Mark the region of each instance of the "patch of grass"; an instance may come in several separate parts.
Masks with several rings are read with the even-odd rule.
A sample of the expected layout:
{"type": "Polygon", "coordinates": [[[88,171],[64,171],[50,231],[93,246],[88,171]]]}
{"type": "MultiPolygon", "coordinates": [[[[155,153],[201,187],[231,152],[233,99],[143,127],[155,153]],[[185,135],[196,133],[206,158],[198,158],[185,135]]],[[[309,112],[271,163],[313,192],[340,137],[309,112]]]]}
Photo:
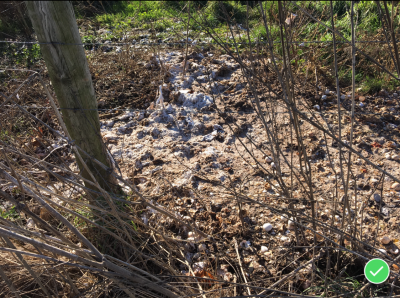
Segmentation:
{"type": "Polygon", "coordinates": [[[318,276],[321,282],[315,286],[310,287],[304,290],[303,294],[309,294],[314,295],[318,297],[331,297],[334,295],[353,295],[360,290],[363,285],[362,282],[363,278],[362,269],[360,271],[360,267],[355,266],[355,268],[347,268],[348,272],[343,273],[345,276],[341,277],[340,280],[334,280],[330,278],[325,276],[325,268],[316,267],[316,276],[318,276]],[[327,280],[327,285],[325,288],[325,277],[327,280]],[[329,295],[325,296],[325,291],[329,295]]]}
{"type": "Polygon", "coordinates": [[[213,18],[217,20],[219,24],[220,23],[224,23],[228,20],[232,23],[239,23],[244,24],[246,19],[246,6],[243,5],[236,1],[209,1],[206,6],[207,14],[211,14],[213,18]]]}
{"type": "MultiPolygon", "coordinates": [[[[93,211],[86,207],[82,207],[82,209],[80,209],[74,210],[78,213],[84,217],[90,220],[94,219],[93,218],[93,211]]],[[[81,229],[86,228],[88,225],[86,221],[78,217],[74,217],[73,220],[74,226],[81,229]]],[[[81,196],[76,200],[80,201],[84,201],[84,198],[81,196]]]]}
{"type": "Polygon", "coordinates": [[[6,61],[8,60],[9,65],[22,67],[26,67],[29,69],[38,61],[42,58],[41,53],[40,46],[37,44],[16,44],[10,43],[12,44],[4,44],[0,45],[0,54],[6,61]]]}
{"type": "Polygon", "coordinates": [[[25,65],[29,68],[37,61],[41,58],[41,54],[40,47],[38,44],[34,44],[30,45],[23,45],[22,48],[14,53],[17,65],[25,65]]]}
{"type": "Polygon", "coordinates": [[[383,89],[392,91],[396,89],[396,87],[400,86],[400,83],[396,80],[390,77],[386,74],[381,75],[376,77],[365,76],[361,81],[360,79],[360,84],[361,92],[363,93],[374,94],[379,91],[383,89]]]}
{"type": "Polygon", "coordinates": [[[75,1],[72,2],[74,9],[76,18],[78,19],[87,18],[91,18],[97,15],[110,13],[111,14],[122,12],[125,10],[128,4],[128,1],[75,1]]]}
{"type": "Polygon", "coordinates": [[[134,221],[131,220],[130,223],[135,231],[138,231],[138,227],[137,226],[134,222],[134,221]]]}
{"type": "Polygon", "coordinates": [[[4,209],[0,208],[0,217],[2,217],[4,219],[14,221],[21,218],[18,212],[17,211],[15,206],[14,206],[7,210],[2,210],[4,209]]]}
{"type": "Polygon", "coordinates": [[[6,130],[1,130],[0,133],[0,140],[7,143],[10,141],[10,136],[8,131],[6,130]]]}
{"type": "MultiPolygon", "coordinates": [[[[252,36],[256,41],[259,37],[262,40],[267,39],[267,33],[264,24],[260,23],[257,27],[252,30],[252,36]]],[[[269,32],[272,37],[273,40],[278,40],[279,38],[279,29],[278,25],[273,25],[268,27],[269,31],[269,32]]]]}
{"type": "Polygon", "coordinates": [[[95,20],[102,24],[106,24],[110,27],[114,27],[120,25],[126,21],[131,18],[129,23],[130,27],[139,26],[144,22],[154,22],[159,21],[165,17],[164,4],[159,1],[144,1],[138,2],[134,1],[134,2],[125,3],[124,5],[119,4],[124,9],[114,9],[113,12],[95,16],[95,20]]]}
{"type": "MultiPolygon", "coordinates": [[[[91,35],[86,35],[88,36],[83,36],[82,39],[82,43],[95,43],[96,41],[96,40],[95,36],[91,35]]],[[[90,50],[94,47],[91,45],[85,45],[85,48],[86,50],[90,50]]]]}
{"type": "Polygon", "coordinates": [[[350,67],[341,67],[343,68],[339,68],[338,75],[339,73],[339,84],[343,87],[347,87],[351,85],[352,83],[352,72],[350,67]]]}
{"type": "MultiPolygon", "coordinates": [[[[148,29],[153,33],[151,38],[162,39],[174,35],[174,31],[186,31],[187,11],[187,1],[81,1],[73,3],[77,17],[91,20],[110,31],[99,37],[94,34],[87,33],[81,38],[84,43],[103,42],[107,39],[117,43],[130,32],[132,28],[148,29]]],[[[198,37],[198,32],[204,32],[204,26],[212,29],[226,42],[231,42],[227,19],[232,24],[241,24],[246,27],[247,1],[191,1],[190,8],[192,16],[189,28],[192,32],[188,35],[201,41],[203,37],[198,37]],[[200,14],[206,18],[200,26],[197,22],[200,14]]],[[[381,30],[382,24],[379,16],[377,3],[369,1],[361,1],[355,4],[357,19],[357,40],[384,39],[381,30]]],[[[7,58],[10,64],[31,67],[40,57],[40,48],[37,44],[30,47],[11,44],[1,48],[0,53],[7,58]]],[[[393,89],[395,82],[373,71],[368,61],[362,61],[362,66],[360,70],[363,74],[362,78],[359,73],[356,81],[365,93],[373,93],[382,88],[393,89]]],[[[307,18],[307,22],[302,24],[300,28],[295,28],[294,40],[309,40],[332,41],[332,34],[324,27],[311,19],[307,18]]],[[[252,41],[265,41],[267,36],[265,28],[261,18],[259,3],[249,0],[249,16],[248,25],[251,30],[250,34],[252,41]]],[[[336,27],[347,39],[351,39],[349,10],[350,2],[346,1],[333,1],[333,10],[336,27]]],[[[296,1],[298,5],[303,7],[325,24],[330,27],[330,1],[296,1]]],[[[270,32],[274,41],[279,41],[278,10],[277,2],[265,1],[262,5],[268,21],[270,32]]],[[[347,60],[341,66],[340,74],[341,82],[347,86],[351,83],[351,77],[349,53],[339,49],[338,54],[338,60],[347,60]]],[[[13,8],[14,19],[4,20],[0,18],[0,31],[7,32],[12,32],[11,28],[24,28],[23,20],[16,17],[19,13],[17,8],[23,8],[24,4],[13,8]]],[[[326,64],[332,64],[332,52],[330,48],[321,46],[315,52],[320,62],[326,64]]],[[[395,31],[398,31],[400,24],[400,16],[398,12],[393,22],[395,31]]],[[[287,11],[302,15],[296,7],[289,5],[287,11]]],[[[246,31],[242,31],[243,39],[238,41],[247,42],[246,31]]],[[[388,10],[392,12],[392,3],[388,2],[388,10]]],[[[280,48],[278,44],[275,49],[278,56],[280,48]]],[[[86,46],[87,50],[91,50],[92,46],[86,46]]]]}
{"type": "MultiPolygon", "coordinates": [[[[165,8],[170,9],[176,10],[180,10],[184,9],[187,4],[187,1],[164,1],[165,8]]],[[[209,1],[191,1],[190,6],[191,13],[194,13],[199,10],[204,8],[206,6],[209,1]]]]}

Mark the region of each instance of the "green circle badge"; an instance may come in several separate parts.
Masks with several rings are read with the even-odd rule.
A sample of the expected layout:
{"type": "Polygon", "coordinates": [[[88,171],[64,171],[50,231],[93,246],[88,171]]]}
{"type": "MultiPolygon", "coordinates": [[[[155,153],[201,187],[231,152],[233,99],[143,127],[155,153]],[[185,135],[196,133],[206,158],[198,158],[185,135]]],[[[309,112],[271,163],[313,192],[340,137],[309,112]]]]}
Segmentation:
{"type": "Polygon", "coordinates": [[[389,276],[390,272],[389,266],[388,265],[384,260],[376,258],[369,261],[365,266],[364,270],[364,274],[368,281],[375,284],[379,284],[385,282],[389,276]]]}

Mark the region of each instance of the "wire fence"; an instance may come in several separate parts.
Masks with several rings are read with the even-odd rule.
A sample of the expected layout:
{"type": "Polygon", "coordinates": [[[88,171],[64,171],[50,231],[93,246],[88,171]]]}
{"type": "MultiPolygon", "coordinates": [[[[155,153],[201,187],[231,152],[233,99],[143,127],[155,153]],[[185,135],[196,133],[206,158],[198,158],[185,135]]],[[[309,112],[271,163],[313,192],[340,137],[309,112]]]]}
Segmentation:
{"type": "MultiPolygon", "coordinates": [[[[166,109],[140,109],[118,108],[112,108],[106,109],[102,108],[92,109],[70,108],[56,108],[60,111],[64,110],[79,111],[88,111],[109,112],[113,112],[117,111],[122,112],[137,112],[141,113],[146,112],[164,112],[166,109]]],[[[354,115],[358,116],[367,115],[374,115],[383,118],[389,115],[397,116],[397,111],[388,111],[384,113],[362,112],[354,112],[354,115]]],[[[337,115],[337,111],[320,111],[316,110],[311,113],[304,113],[307,114],[314,114],[324,116],[322,115],[328,114],[333,115],[337,115]]],[[[254,114],[256,111],[237,111],[231,110],[230,111],[228,107],[225,111],[226,113],[239,114],[254,114]]],[[[31,106],[22,105],[20,106],[26,109],[53,109],[52,107],[48,107],[42,106],[40,107],[35,105],[31,106]]],[[[214,113],[214,111],[190,110],[197,114],[207,114],[214,113]]],[[[289,112],[285,111],[275,111],[274,114],[289,114],[289,112]]],[[[0,108],[12,108],[15,106],[9,105],[2,105],[0,108]]],[[[342,110],[342,112],[350,114],[352,110],[342,110]]],[[[331,107],[335,109],[335,106],[331,107]]]]}
{"type": "MultiPolygon", "coordinates": [[[[126,191],[123,195],[106,193],[101,187],[91,190],[76,162],[98,162],[70,137],[59,111],[74,111],[88,121],[84,129],[96,129],[86,111],[136,113],[165,112],[164,108],[125,108],[126,104],[111,108],[58,108],[40,74],[36,73],[13,91],[13,84],[2,97],[0,124],[0,177],[3,189],[0,196],[11,202],[41,226],[40,233],[28,225],[29,220],[22,219],[17,225],[9,218],[0,220],[0,237],[6,241],[0,248],[6,257],[0,259],[1,285],[7,284],[10,294],[24,288],[18,284],[34,284],[36,292],[57,291],[61,284],[63,291],[82,295],[97,288],[83,278],[92,277],[103,291],[108,291],[107,284],[116,285],[118,293],[124,291],[131,297],[157,296],[151,291],[160,291],[166,297],[170,288],[180,297],[245,296],[279,296],[308,297],[299,288],[309,279],[313,279],[316,267],[321,277],[336,287],[342,287],[340,276],[350,266],[342,261],[349,255],[358,262],[355,266],[378,256],[397,266],[400,257],[394,252],[382,250],[376,243],[383,221],[380,214],[389,208],[395,217],[398,206],[398,192],[383,193],[393,181],[398,181],[395,167],[382,164],[362,155],[358,143],[367,144],[376,153],[374,147],[385,147],[395,134],[387,134],[379,144],[372,140],[350,142],[346,133],[351,121],[344,124],[331,122],[318,126],[319,116],[338,115],[338,111],[327,110],[323,104],[312,107],[305,96],[299,96],[299,104],[296,110],[280,95],[270,101],[264,90],[245,95],[246,102],[254,105],[258,99],[267,101],[263,109],[241,108],[232,111],[227,103],[224,107],[223,113],[246,115],[244,122],[257,127],[266,117],[265,127],[257,131],[234,131],[240,121],[218,125],[235,138],[233,143],[220,144],[221,156],[211,158],[200,153],[218,145],[221,140],[192,142],[185,138],[172,140],[161,135],[154,139],[152,133],[158,124],[162,132],[178,130],[166,123],[150,124],[145,121],[132,129],[149,137],[142,141],[127,129],[120,133],[112,123],[110,128],[122,137],[105,149],[114,159],[135,147],[154,152],[153,160],[146,154],[139,153],[126,160],[123,176],[119,162],[114,161],[115,169],[106,168],[126,191]],[[375,239],[367,238],[364,213],[375,201],[376,214],[367,218],[376,224],[375,239]],[[25,248],[16,250],[7,242],[9,238],[39,246],[36,254],[25,248]],[[235,280],[222,280],[220,263],[228,263],[235,276],[235,280]],[[293,115],[299,116],[303,122],[296,141],[289,135],[294,127],[293,115]],[[25,271],[12,271],[15,261],[8,259],[10,255],[20,257],[17,261],[25,271]],[[41,203],[40,218],[29,212],[36,202],[41,203]],[[309,139],[319,137],[318,143],[305,142],[303,158],[300,151],[302,139],[309,139]],[[168,147],[170,151],[160,167],[159,153],[168,147]],[[261,245],[268,245],[268,251],[275,253],[274,257],[257,251],[261,245]],[[324,264],[337,261],[333,276],[324,264]],[[43,85],[28,85],[36,74],[43,85]],[[267,232],[263,225],[266,221],[274,223],[274,229],[267,232]],[[191,177],[179,185],[181,172],[191,177]],[[317,213],[310,215],[309,208],[317,203],[317,213]],[[220,204],[219,198],[229,193],[229,200],[220,204]],[[343,130],[340,138],[334,133],[341,124],[343,130]],[[187,159],[174,153],[187,150],[187,159]],[[207,187],[203,190],[195,184],[206,181],[207,187]],[[41,109],[54,111],[55,117],[49,113],[40,113],[41,109]],[[202,271],[195,271],[200,261],[204,266],[202,271]],[[127,178],[129,170],[135,170],[131,180],[127,178]],[[82,271],[78,277],[75,271],[69,269],[75,267],[82,271]],[[32,88],[37,92],[25,101],[32,88]],[[37,258],[49,262],[38,266],[37,258]],[[197,157],[201,167],[191,164],[197,157]],[[137,160],[146,171],[138,171],[137,160]],[[261,268],[263,276],[252,275],[261,268]],[[304,156],[314,160],[306,165],[304,156]],[[24,263],[21,254],[31,257],[24,263]],[[380,175],[380,181],[367,180],[380,175]],[[292,195],[282,194],[286,187],[292,195]],[[46,217],[46,210],[56,218],[46,217]],[[39,96],[46,90],[47,99],[39,96]],[[374,195],[380,191],[380,202],[374,195]],[[259,267],[255,260],[266,264],[259,267]],[[106,254],[97,247],[108,249],[106,254]],[[92,195],[102,198],[93,201],[92,195]],[[302,280],[288,281],[301,276],[302,280]],[[235,175],[227,175],[233,168],[235,175]],[[133,137],[126,145],[128,135],[133,137]],[[71,149],[76,150],[73,160],[71,149]],[[320,142],[324,138],[333,142],[320,142]],[[274,150],[280,152],[275,159],[274,150]],[[258,187],[262,192],[252,192],[258,187]],[[266,273],[277,268],[278,272],[266,273]],[[354,230],[346,228],[354,224],[354,230]],[[251,114],[259,117],[246,117],[251,114]]],[[[397,119],[398,98],[390,96],[392,110],[379,113],[362,110],[373,106],[369,99],[355,111],[339,106],[342,116],[374,115],[383,124],[394,130],[397,119]]],[[[9,40],[0,42],[4,44],[38,44],[96,46],[133,46],[140,50],[145,46],[186,45],[186,42],[88,43],[67,44],[9,40]]],[[[187,109],[178,104],[172,116],[174,123],[190,122],[193,114],[205,115],[221,113],[214,99],[209,110],[187,109]]],[[[362,289],[334,290],[334,297],[358,296],[369,284],[364,282],[362,289]]],[[[248,83],[243,88],[251,91],[252,76],[245,76],[244,71],[240,79],[248,83]]],[[[397,271],[391,273],[392,289],[400,290],[395,281],[399,276],[397,271]]],[[[288,44],[321,44],[333,41],[302,41],[288,44]]],[[[380,40],[364,40],[357,43],[388,43],[380,40]]],[[[216,42],[201,42],[192,45],[216,46],[216,42]]],[[[328,105],[338,109],[335,94],[328,105]]],[[[110,103],[113,97],[108,94],[99,99],[110,103]]],[[[254,45],[250,43],[224,43],[224,45],[254,45]]],[[[81,98],[74,98],[76,106],[82,106],[81,98]]],[[[398,145],[391,143],[393,151],[398,151],[398,145]]],[[[285,90],[284,84],[272,90],[285,90]]],[[[362,278],[358,271],[351,278],[362,278]]],[[[198,133],[199,141],[206,131],[198,133]]],[[[115,63],[104,59],[99,63],[115,63]]],[[[384,105],[386,96],[379,99],[384,105]]],[[[218,132],[210,121],[213,132],[218,132]]],[[[264,41],[253,44],[270,44],[264,41]]]]}
{"type": "MultiPolygon", "coordinates": [[[[115,46],[137,45],[141,45],[145,46],[148,45],[152,46],[161,45],[186,45],[186,42],[171,42],[167,41],[163,42],[147,42],[149,41],[142,42],[118,43],[114,42],[110,43],[105,42],[99,43],[76,43],[72,44],[57,42],[50,42],[46,43],[34,41],[20,41],[0,40],[0,43],[19,44],[36,44],[40,45],[44,44],[59,45],[67,45],[90,46],[100,45],[115,46]]],[[[205,46],[222,44],[225,45],[233,45],[237,44],[240,45],[246,45],[271,44],[268,42],[251,42],[253,43],[239,41],[234,43],[220,42],[221,43],[213,42],[197,42],[189,41],[188,44],[196,46],[205,46]]],[[[297,44],[302,45],[307,44],[332,43],[334,42],[330,40],[326,41],[321,41],[316,40],[312,41],[292,41],[287,43],[292,44],[297,44]]],[[[359,40],[354,43],[387,43],[387,41],[381,40],[359,40]]],[[[336,41],[337,44],[346,44],[350,43],[350,41],[336,41]]],[[[279,40],[271,42],[274,44],[278,44],[282,43],[279,40]]],[[[396,41],[397,44],[400,41],[396,41]]]]}

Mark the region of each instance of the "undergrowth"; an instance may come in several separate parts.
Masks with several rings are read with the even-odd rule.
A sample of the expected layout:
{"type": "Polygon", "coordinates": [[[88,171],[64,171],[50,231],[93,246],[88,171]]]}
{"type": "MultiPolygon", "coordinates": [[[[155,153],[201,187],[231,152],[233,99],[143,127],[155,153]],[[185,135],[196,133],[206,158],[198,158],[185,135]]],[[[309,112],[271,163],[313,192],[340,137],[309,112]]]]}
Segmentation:
{"type": "MultiPolygon", "coordinates": [[[[199,34],[204,32],[205,27],[218,35],[225,42],[234,42],[227,33],[231,30],[236,33],[235,40],[244,43],[248,41],[246,26],[250,29],[249,35],[252,42],[269,38],[257,3],[252,2],[248,8],[245,1],[227,1],[223,2],[203,1],[195,1],[189,4],[184,1],[165,2],[163,1],[127,2],[96,1],[76,3],[75,7],[84,43],[131,41],[135,38],[144,40],[147,33],[153,38],[163,39],[188,32],[191,39],[207,40],[199,34]],[[199,14],[203,17],[201,25],[196,18],[199,14]],[[135,28],[143,31],[131,35],[135,28]]],[[[138,220],[145,205],[129,204],[132,198],[128,197],[126,201],[118,201],[119,197],[114,196],[113,209],[109,208],[104,198],[97,198],[98,209],[91,210],[89,206],[90,200],[81,196],[72,201],[78,206],[68,218],[81,233],[95,244],[101,252],[115,258],[127,259],[134,264],[140,263],[147,267],[148,260],[143,261],[138,253],[144,251],[155,259],[165,253],[170,261],[176,248],[171,245],[169,251],[155,247],[162,242],[152,235],[139,234],[144,225],[138,220]]],[[[352,264],[349,268],[350,275],[324,280],[330,283],[327,287],[323,286],[324,271],[330,270],[331,266],[319,261],[316,271],[317,286],[306,289],[302,293],[327,297],[344,293],[364,292],[361,264],[355,264],[349,254],[344,253],[335,269],[338,273],[344,264],[352,264]]],[[[291,64],[294,70],[304,74],[321,72],[321,79],[328,80],[333,78],[332,65],[334,63],[331,43],[322,44],[293,45],[289,51],[291,64]]],[[[297,7],[285,7],[288,11],[296,15],[293,22],[288,22],[288,33],[285,37],[293,41],[312,40],[331,42],[333,36],[321,23],[305,18],[297,7]]],[[[357,57],[358,61],[356,83],[362,93],[376,93],[383,88],[393,90],[399,84],[387,74],[373,67],[361,57],[357,57]]],[[[359,35],[357,39],[366,40],[382,39],[381,24],[373,3],[362,1],[357,4],[357,24],[359,35]]],[[[39,45],[28,47],[11,44],[2,50],[10,64],[30,67],[41,57],[39,45]]],[[[351,86],[351,52],[347,44],[339,44],[337,52],[339,61],[338,68],[341,88],[351,86]]],[[[22,139],[25,134],[34,135],[29,129],[31,122],[15,117],[7,129],[0,127],[0,140],[5,143],[13,141],[9,134],[22,139]]],[[[337,28],[347,40],[351,37],[350,27],[349,2],[339,1],[334,3],[334,13],[337,28]]],[[[296,3],[306,9],[326,26],[330,26],[328,1],[317,2],[309,1],[296,3]]],[[[263,2],[263,9],[266,13],[272,41],[279,41],[280,29],[277,17],[277,2],[263,2]]],[[[18,210],[13,209],[0,209],[0,217],[12,222],[20,220],[18,210]]],[[[362,45],[364,51],[375,57],[384,51],[380,44],[362,45]]],[[[129,63],[120,65],[126,76],[143,77],[131,71],[129,63]]],[[[365,295],[375,296],[384,293],[381,288],[372,287],[365,295]]],[[[277,43],[274,48],[279,61],[283,55],[283,48],[277,43]]],[[[253,49],[259,56],[261,62],[266,57],[262,48],[253,49]]],[[[153,263],[152,271],[165,274],[163,268],[159,270],[159,263],[153,263]]],[[[238,53],[244,53],[248,46],[239,45],[238,53]]],[[[96,65],[106,65],[109,55],[96,65]]],[[[394,20],[396,31],[399,27],[398,15],[394,20]]],[[[389,68],[393,69],[393,65],[386,61],[382,61],[389,68]]],[[[93,50],[92,46],[86,46],[85,50],[93,50]]],[[[112,63],[119,64],[117,58],[112,63]]],[[[333,258],[328,262],[334,262],[333,258]]]]}
{"type": "MultiPolygon", "coordinates": [[[[82,42],[87,43],[104,42],[108,40],[115,42],[125,41],[129,36],[138,40],[142,38],[131,34],[133,29],[146,31],[150,31],[150,38],[160,42],[176,38],[181,42],[186,40],[176,34],[185,34],[189,29],[189,37],[200,42],[210,42],[208,37],[200,34],[206,26],[220,37],[222,42],[233,43],[230,30],[236,34],[236,42],[243,43],[248,43],[246,29],[248,25],[251,42],[264,42],[267,38],[267,34],[261,15],[259,4],[250,0],[248,9],[245,1],[192,1],[189,6],[187,1],[121,1],[117,2],[107,1],[82,1],[74,4],[76,14],[80,24],[85,23],[91,24],[92,30],[82,31],[82,42]],[[104,28],[105,32],[100,36],[94,32],[96,28],[104,28]],[[196,20],[196,16],[202,16],[202,27],[196,20]],[[191,16],[188,24],[189,12],[191,16]]],[[[332,34],[324,25],[330,27],[330,18],[329,1],[296,1],[298,6],[308,11],[315,19],[302,16],[295,18],[294,22],[289,26],[293,32],[291,39],[298,44],[293,49],[294,60],[301,65],[306,65],[311,52],[317,65],[333,65],[332,34]],[[298,45],[303,41],[315,41],[326,42],[326,44],[308,44],[304,49],[298,45]]],[[[357,40],[368,41],[385,40],[382,28],[382,23],[376,3],[369,1],[360,1],[355,6],[356,29],[358,33],[357,40]]],[[[358,57],[356,83],[360,92],[373,94],[383,88],[393,90],[398,84],[395,79],[390,79],[386,73],[376,71],[370,62],[358,57]]],[[[333,11],[336,29],[349,41],[351,36],[350,27],[349,1],[333,1],[333,11]]],[[[37,59],[39,53],[37,48],[19,48],[14,46],[2,52],[13,52],[9,59],[14,63],[30,67],[37,59]]],[[[351,66],[351,57],[349,47],[342,43],[338,47],[339,60],[343,61],[339,67],[340,83],[345,87],[351,85],[351,72],[348,71],[351,66]]],[[[269,25],[269,32],[273,39],[278,43],[280,39],[279,32],[278,6],[276,0],[262,3],[269,25]]],[[[362,44],[357,44],[370,56],[377,56],[382,51],[380,43],[362,44]]],[[[394,14],[393,23],[395,33],[400,28],[400,15],[398,11],[398,6],[392,7],[392,3],[387,2],[389,11],[394,14]]],[[[294,5],[287,3],[286,9],[296,15],[301,15],[301,10],[294,5]]],[[[324,76],[328,77],[328,81],[334,81],[333,73],[324,68],[324,76]]],[[[306,74],[307,68],[302,66],[299,70],[306,74]]],[[[393,67],[389,58],[386,67],[393,67]]],[[[343,42],[343,38],[337,37],[338,42],[343,42]]],[[[246,48],[242,43],[238,49],[246,48]]],[[[92,46],[86,46],[86,50],[91,50],[92,46]]],[[[279,45],[276,49],[279,56],[279,45]]]]}

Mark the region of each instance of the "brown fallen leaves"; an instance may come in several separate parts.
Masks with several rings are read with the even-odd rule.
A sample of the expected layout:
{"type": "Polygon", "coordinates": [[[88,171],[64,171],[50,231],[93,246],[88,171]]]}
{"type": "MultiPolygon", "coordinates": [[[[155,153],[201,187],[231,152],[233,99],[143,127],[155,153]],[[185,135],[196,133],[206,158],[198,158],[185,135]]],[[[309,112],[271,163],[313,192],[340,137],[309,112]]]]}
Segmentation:
{"type": "Polygon", "coordinates": [[[192,276],[197,277],[197,281],[200,283],[210,286],[216,282],[213,281],[211,281],[217,279],[206,269],[201,269],[193,271],[194,275],[190,273],[187,273],[184,275],[188,276],[192,276]],[[211,279],[213,280],[210,280],[211,279]]]}

